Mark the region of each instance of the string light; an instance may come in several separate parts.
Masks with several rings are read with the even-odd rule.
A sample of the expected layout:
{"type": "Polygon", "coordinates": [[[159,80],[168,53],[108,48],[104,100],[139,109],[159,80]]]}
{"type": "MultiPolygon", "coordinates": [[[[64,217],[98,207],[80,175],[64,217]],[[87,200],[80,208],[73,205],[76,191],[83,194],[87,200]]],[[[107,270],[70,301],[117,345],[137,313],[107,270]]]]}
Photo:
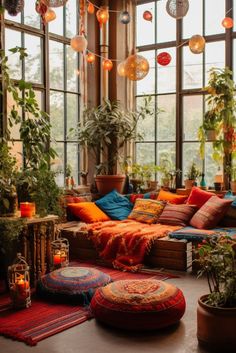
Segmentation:
{"type": "Polygon", "coordinates": [[[87,12],[90,14],[94,14],[95,10],[95,9],[94,5],[90,2],[89,1],[87,8],[87,12]]]}
{"type": "Polygon", "coordinates": [[[103,59],[102,65],[103,69],[108,71],[112,70],[113,66],[113,64],[111,60],[109,59],[105,59],[104,61],[103,59]]]}
{"type": "Polygon", "coordinates": [[[94,63],[95,59],[95,55],[93,53],[89,52],[87,55],[87,59],[86,57],[88,63],[92,63],[90,64],[94,63]]]}
{"type": "Polygon", "coordinates": [[[224,28],[229,29],[233,27],[234,26],[234,22],[232,18],[228,17],[225,17],[222,21],[222,23],[221,23],[224,28]]]}
{"type": "Polygon", "coordinates": [[[56,19],[56,14],[54,10],[50,8],[47,8],[47,10],[43,16],[43,19],[45,23],[48,23],[56,19]]]}
{"type": "Polygon", "coordinates": [[[119,21],[124,24],[128,24],[130,21],[130,15],[128,11],[122,11],[119,16],[119,21]]]}
{"type": "Polygon", "coordinates": [[[70,44],[73,50],[75,50],[77,52],[82,52],[86,50],[87,46],[87,42],[86,38],[82,35],[76,35],[75,37],[71,38],[70,44]]]}
{"type": "Polygon", "coordinates": [[[100,25],[101,28],[102,26],[102,25],[106,23],[109,19],[109,13],[107,7],[102,7],[96,12],[96,16],[98,21],[100,25]]]}

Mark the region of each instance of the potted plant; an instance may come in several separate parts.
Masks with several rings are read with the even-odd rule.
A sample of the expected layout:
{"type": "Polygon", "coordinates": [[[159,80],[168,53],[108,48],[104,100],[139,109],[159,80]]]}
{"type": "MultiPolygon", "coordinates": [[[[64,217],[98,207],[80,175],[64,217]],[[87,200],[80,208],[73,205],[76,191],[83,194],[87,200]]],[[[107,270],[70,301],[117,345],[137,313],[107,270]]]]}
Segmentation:
{"type": "Polygon", "coordinates": [[[202,125],[199,129],[199,136],[200,140],[207,141],[214,141],[216,140],[219,133],[219,123],[220,117],[217,111],[214,110],[216,109],[209,109],[204,115],[203,123],[202,125]]]}
{"type": "Polygon", "coordinates": [[[161,184],[164,188],[173,189],[174,191],[175,187],[176,181],[176,176],[180,174],[181,172],[181,170],[177,169],[176,171],[171,160],[167,157],[163,157],[160,162],[159,166],[159,171],[161,175],[161,184]]]}
{"type": "Polygon", "coordinates": [[[130,166],[130,172],[129,170],[130,176],[130,182],[133,186],[133,191],[136,192],[141,192],[149,190],[155,190],[158,182],[154,180],[152,180],[153,175],[160,170],[159,166],[157,166],[151,163],[149,164],[143,164],[135,163],[130,166]]]}
{"type": "Polygon", "coordinates": [[[202,296],[198,299],[197,320],[197,335],[199,343],[212,349],[216,349],[221,352],[232,351],[232,347],[236,347],[236,337],[235,333],[236,321],[236,266],[235,262],[236,240],[219,233],[218,235],[209,237],[200,245],[196,251],[198,258],[194,261],[198,262],[200,269],[198,273],[198,277],[206,275],[210,293],[202,296]]]}
{"type": "Polygon", "coordinates": [[[193,187],[196,181],[196,180],[201,174],[200,170],[197,167],[195,162],[193,162],[189,167],[188,171],[185,176],[186,176],[186,179],[184,181],[185,185],[185,189],[189,190],[190,189],[193,187]]]}
{"type": "Polygon", "coordinates": [[[236,193],[236,166],[232,166],[231,164],[228,164],[225,169],[225,171],[228,177],[230,182],[229,181],[231,191],[233,192],[231,193],[236,193]]]}
{"type": "Polygon", "coordinates": [[[141,139],[141,135],[136,130],[139,119],[144,119],[146,115],[152,114],[150,107],[151,98],[149,97],[144,100],[144,105],[136,112],[124,110],[119,101],[112,101],[105,99],[102,104],[96,107],[85,110],[83,116],[83,122],[79,127],[77,135],[80,146],[89,150],[95,161],[96,167],[96,177],[95,179],[98,190],[100,194],[105,194],[115,188],[118,192],[122,192],[125,180],[125,175],[118,175],[117,170],[118,162],[121,162],[122,156],[122,150],[127,144],[129,142],[136,140],[141,139]]]}

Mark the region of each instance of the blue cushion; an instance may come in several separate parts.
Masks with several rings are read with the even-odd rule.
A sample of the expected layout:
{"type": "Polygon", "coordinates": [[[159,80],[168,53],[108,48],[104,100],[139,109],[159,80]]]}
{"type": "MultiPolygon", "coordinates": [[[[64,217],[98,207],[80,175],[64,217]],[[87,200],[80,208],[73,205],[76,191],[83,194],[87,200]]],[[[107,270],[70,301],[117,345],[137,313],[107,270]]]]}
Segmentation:
{"type": "Polygon", "coordinates": [[[115,190],[112,191],[100,199],[95,202],[96,205],[108,215],[111,219],[116,220],[122,220],[127,219],[127,218],[131,211],[133,207],[132,203],[125,197],[121,195],[115,190]]]}
{"type": "Polygon", "coordinates": [[[236,195],[235,197],[231,191],[229,191],[225,194],[224,198],[227,199],[231,199],[232,201],[231,207],[236,208],[236,195]]]}
{"type": "Polygon", "coordinates": [[[232,239],[236,238],[236,228],[230,227],[232,228],[223,228],[217,227],[210,230],[204,229],[197,229],[190,226],[187,226],[176,231],[170,232],[169,235],[170,238],[181,239],[185,239],[189,241],[191,241],[195,240],[200,241],[207,238],[209,236],[214,234],[215,235],[219,234],[220,235],[224,234],[228,236],[234,238],[232,239]]]}

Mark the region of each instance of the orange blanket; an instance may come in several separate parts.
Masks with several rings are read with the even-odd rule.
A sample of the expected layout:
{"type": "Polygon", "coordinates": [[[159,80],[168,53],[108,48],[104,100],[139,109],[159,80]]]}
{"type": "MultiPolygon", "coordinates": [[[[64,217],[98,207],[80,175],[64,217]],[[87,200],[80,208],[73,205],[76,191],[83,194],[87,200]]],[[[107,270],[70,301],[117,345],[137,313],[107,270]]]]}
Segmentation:
{"type": "Polygon", "coordinates": [[[130,220],[125,220],[123,221],[115,221],[97,222],[92,224],[88,224],[86,228],[89,237],[98,251],[101,258],[112,263],[114,267],[124,270],[132,271],[136,271],[141,267],[144,260],[144,256],[148,253],[154,241],[159,238],[166,236],[169,232],[182,228],[177,226],[164,225],[160,224],[151,224],[151,225],[130,220]]]}

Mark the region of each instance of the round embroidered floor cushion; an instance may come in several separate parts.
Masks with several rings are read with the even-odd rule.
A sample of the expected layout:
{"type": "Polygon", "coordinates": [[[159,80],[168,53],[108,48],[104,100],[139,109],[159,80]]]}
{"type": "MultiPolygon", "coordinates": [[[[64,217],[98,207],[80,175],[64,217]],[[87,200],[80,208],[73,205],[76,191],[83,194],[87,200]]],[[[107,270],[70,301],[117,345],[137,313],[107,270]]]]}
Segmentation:
{"type": "Polygon", "coordinates": [[[41,277],[37,284],[37,293],[41,296],[52,298],[53,300],[57,299],[62,300],[74,300],[85,305],[89,303],[93,295],[95,290],[99,287],[103,286],[111,282],[110,276],[96,269],[87,267],[66,267],[55,270],[41,277]]]}
{"type": "Polygon", "coordinates": [[[113,282],[102,288],[97,289],[93,297],[90,305],[95,318],[104,323],[120,328],[132,330],[146,330],[163,328],[176,323],[181,319],[185,311],[185,299],[181,290],[171,284],[165,282],[152,279],[146,280],[124,280],[113,282]]]}

